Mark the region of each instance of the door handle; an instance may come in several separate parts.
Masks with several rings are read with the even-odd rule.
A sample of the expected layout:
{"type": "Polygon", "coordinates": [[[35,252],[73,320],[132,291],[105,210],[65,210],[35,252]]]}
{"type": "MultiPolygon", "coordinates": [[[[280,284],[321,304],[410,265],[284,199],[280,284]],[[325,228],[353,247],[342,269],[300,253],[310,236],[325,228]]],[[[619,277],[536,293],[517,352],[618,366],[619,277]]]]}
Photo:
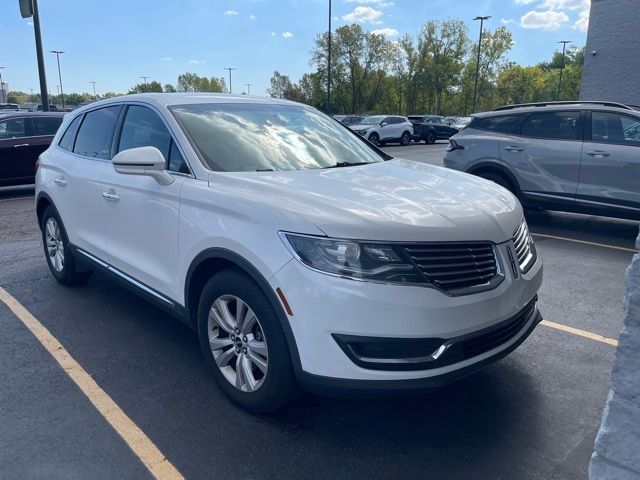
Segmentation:
{"type": "Polygon", "coordinates": [[[24,143],[26,144],[20,144],[14,145],[13,149],[14,148],[16,148],[27,147],[31,145],[28,143],[24,143]]]}
{"type": "Polygon", "coordinates": [[[504,149],[511,152],[519,152],[523,151],[523,149],[522,147],[514,146],[505,146],[504,149]]]}
{"type": "Polygon", "coordinates": [[[117,202],[118,201],[120,197],[117,194],[113,193],[103,192],[102,195],[106,200],[117,202]]]}
{"type": "Polygon", "coordinates": [[[63,187],[67,185],[67,182],[65,178],[55,178],[54,181],[56,184],[63,187]]]}
{"type": "Polygon", "coordinates": [[[610,155],[608,152],[600,151],[589,151],[585,154],[598,158],[608,157],[610,155]]]}

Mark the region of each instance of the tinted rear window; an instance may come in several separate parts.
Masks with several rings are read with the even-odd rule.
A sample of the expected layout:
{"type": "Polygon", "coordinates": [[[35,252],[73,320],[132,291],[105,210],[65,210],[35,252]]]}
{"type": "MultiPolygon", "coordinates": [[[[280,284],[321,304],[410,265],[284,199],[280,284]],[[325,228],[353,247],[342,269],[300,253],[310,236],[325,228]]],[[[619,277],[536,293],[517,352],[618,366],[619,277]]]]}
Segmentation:
{"type": "Polygon", "coordinates": [[[475,117],[468,127],[513,135],[520,135],[523,123],[526,118],[526,115],[500,115],[502,116],[480,117],[475,117]]]}
{"type": "Polygon", "coordinates": [[[74,153],[92,158],[109,159],[111,155],[111,150],[113,135],[120,110],[120,106],[113,106],[92,111],[86,114],[85,118],[80,127],[75,144],[74,153]]]}
{"type": "Polygon", "coordinates": [[[33,135],[36,136],[51,136],[55,135],[62,122],[63,118],[61,117],[32,117],[33,135]]]}
{"type": "Polygon", "coordinates": [[[533,113],[526,121],[522,129],[522,135],[528,137],[549,139],[574,140],[580,137],[580,111],[561,111],[559,112],[547,112],[533,113]]]}
{"type": "Polygon", "coordinates": [[[59,146],[64,149],[72,152],[76,135],[82,116],[83,115],[79,115],[73,120],[63,135],[59,143],[59,146]]]}

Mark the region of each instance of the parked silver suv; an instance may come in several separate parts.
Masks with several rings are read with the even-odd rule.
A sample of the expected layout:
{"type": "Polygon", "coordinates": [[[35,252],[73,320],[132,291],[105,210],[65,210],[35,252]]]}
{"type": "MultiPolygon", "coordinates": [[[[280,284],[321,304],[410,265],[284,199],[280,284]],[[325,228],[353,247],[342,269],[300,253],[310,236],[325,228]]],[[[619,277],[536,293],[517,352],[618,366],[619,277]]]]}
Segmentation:
{"type": "Polygon", "coordinates": [[[495,111],[477,114],[464,130],[452,137],[444,161],[446,167],[474,174],[499,184],[515,193],[525,206],[633,219],[640,219],[640,112],[624,105],[607,102],[555,103],[515,105],[500,108],[495,111]]]}

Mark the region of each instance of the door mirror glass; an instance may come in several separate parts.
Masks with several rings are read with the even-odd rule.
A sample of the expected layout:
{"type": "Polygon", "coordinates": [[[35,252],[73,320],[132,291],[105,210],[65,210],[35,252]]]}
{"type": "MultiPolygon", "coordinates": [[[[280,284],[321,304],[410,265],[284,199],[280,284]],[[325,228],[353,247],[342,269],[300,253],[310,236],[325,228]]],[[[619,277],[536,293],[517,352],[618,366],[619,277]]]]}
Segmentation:
{"type": "Polygon", "coordinates": [[[114,169],[120,174],[131,175],[148,176],[154,178],[160,185],[168,185],[175,181],[173,177],[165,171],[166,160],[160,151],[156,147],[146,146],[124,150],[115,155],[112,161],[114,169]]]}
{"type": "Polygon", "coordinates": [[[383,127],[388,125],[389,124],[385,121],[384,121],[379,124],[383,127]]]}

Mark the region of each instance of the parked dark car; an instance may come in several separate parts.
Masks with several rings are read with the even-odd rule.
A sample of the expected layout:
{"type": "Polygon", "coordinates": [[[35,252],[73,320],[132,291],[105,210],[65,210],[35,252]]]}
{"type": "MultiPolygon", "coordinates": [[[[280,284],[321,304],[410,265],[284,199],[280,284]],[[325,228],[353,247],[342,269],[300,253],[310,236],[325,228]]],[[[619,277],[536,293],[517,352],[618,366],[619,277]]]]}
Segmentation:
{"type": "Polygon", "coordinates": [[[453,128],[448,125],[443,117],[430,115],[413,115],[408,117],[414,127],[413,141],[423,141],[428,144],[432,144],[441,139],[448,139],[452,136],[458,133],[458,129],[453,128]]]}
{"type": "Polygon", "coordinates": [[[0,186],[30,184],[35,182],[35,164],[40,154],[48,148],[63,120],[64,113],[53,113],[13,112],[0,115],[0,186]]]}
{"type": "Polygon", "coordinates": [[[360,123],[365,117],[361,115],[334,115],[333,118],[339,121],[343,124],[347,126],[355,125],[360,123]]]}

